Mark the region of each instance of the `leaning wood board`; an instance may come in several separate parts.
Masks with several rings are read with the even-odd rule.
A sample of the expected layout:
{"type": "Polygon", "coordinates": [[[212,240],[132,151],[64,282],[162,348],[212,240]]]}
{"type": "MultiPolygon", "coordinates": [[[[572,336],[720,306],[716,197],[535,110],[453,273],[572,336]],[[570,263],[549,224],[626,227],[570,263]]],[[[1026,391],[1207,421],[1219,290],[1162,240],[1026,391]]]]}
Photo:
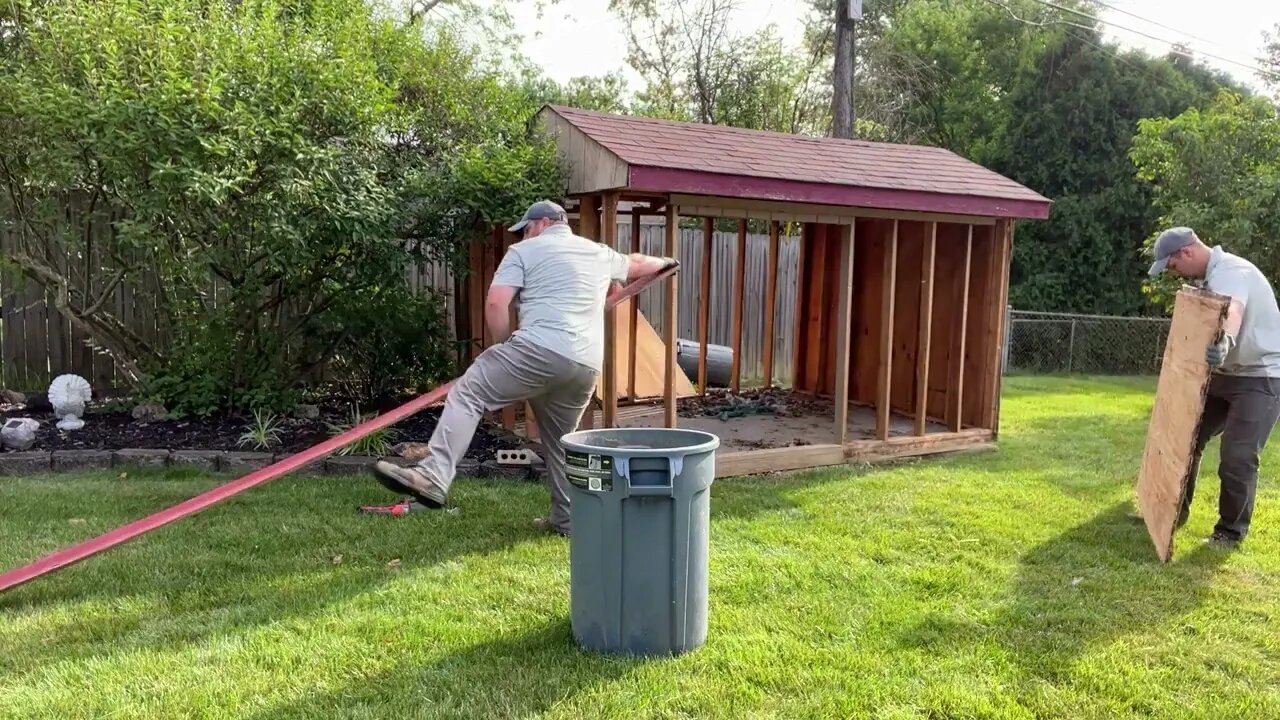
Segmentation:
{"type": "Polygon", "coordinates": [[[1174,526],[1186,489],[1186,482],[1210,377],[1210,369],[1205,358],[1206,350],[1222,328],[1228,308],[1228,298],[1207,291],[1184,287],[1176,297],[1169,337],[1165,349],[1142,462],[1136,488],[1138,505],[1159,558],[1166,563],[1172,555],[1174,526]]]}
{"type": "MultiPolygon", "coordinates": [[[[648,398],[663,397],[665,390],[665,368],[667,347],[643,314],[636,311],[635,391],[638,398],[648,398]]],[[[615,373],[617,380],[614,384],[615,395],[622,399],[629,395],[627,376],[631,359],[630,332],[632,298],[624,301],[615,308],[614,319],[616,330],[614,335],[615,373]]],[[[677,367],[675,375],[675,397],[690,397],[697,393],[691,380],[677,367]]],[[[604,401],[604,382],[597,382],[596,398],[604,401]]]]}

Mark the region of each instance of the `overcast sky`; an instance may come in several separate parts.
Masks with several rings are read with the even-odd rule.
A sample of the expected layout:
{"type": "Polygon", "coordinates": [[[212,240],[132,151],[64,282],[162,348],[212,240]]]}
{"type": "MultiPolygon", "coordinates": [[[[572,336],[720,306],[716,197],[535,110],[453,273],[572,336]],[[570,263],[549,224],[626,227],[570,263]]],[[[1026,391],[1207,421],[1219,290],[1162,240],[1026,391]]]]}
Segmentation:
{"type": "MultiPolygon", "coordinates": [[[[1173,42],[1186,42],[1205,61],[1256,87],[1258,82],[1251,70],[1236,64],[1255,65],[1262,46],[1262,29],[1274,28],[1280,20],[1280,2],[1259,0],[1220,0],[1210,3],[1188,0],[1104,0],[1118,10],[1105,10],[1102,19],[1114,24],[1105,28],[1110,38],[1126,46],[1142,48],[1153,54],[1164,54],[1173,42]],[[1208,58],[1202,54],[1217,55],[1223,59],[1208,58]],[[1141,32],[1159,39],[1143,37],[1141,32]]],[[[524,51],[553,78],[562,81],[575,76],[600,74],[615,70],[625,70],[625,41],[620,24],[607,10],[608,0],[561,0],[538,21],[531,1],[515,13],[528,37],[524,51]]],[[[786,37],[799,41],[801,15],[808,4],[795,0],[739,0],[738,30],[748,33],[769,23],[776,23],[786,37]]]]}

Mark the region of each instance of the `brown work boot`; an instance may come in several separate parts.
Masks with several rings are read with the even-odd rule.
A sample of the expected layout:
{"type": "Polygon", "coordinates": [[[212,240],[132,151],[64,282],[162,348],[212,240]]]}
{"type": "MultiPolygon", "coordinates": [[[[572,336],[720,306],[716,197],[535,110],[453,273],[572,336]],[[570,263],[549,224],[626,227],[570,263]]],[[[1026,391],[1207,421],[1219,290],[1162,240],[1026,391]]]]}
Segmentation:
{"type": "Polygon", "coordinates": [[[552,532],[565,537],[569,537],[570,533],[568,529],[561,529],[552,525],[548,517],[539,517],[534,519],[533,524],[534,528],[540,531],[547,532],[552,532]]]}
{"type": "Polygon", "coordinates": [[[442,508],[446,500],[447,492],[434,478],[418,467],[402,467],[386,461],[377,461],[373,467],[374,476],[384,486],[398,494],[409,494],[422,504],[430,508],[437,509],[442,508]]]}

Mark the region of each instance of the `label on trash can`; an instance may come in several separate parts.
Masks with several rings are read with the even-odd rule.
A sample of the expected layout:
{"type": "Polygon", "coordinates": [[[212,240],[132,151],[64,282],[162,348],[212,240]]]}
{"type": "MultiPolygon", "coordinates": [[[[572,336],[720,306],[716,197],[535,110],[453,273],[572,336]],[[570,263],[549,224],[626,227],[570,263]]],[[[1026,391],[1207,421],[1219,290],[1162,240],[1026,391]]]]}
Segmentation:
{"type": "Polygon", "coordinates": [[[586,490],[599,492],[612,490],[613,458],[609,456],[568,451],[566,455],[566,476],[570,483],[579,488],[586,490]]]}

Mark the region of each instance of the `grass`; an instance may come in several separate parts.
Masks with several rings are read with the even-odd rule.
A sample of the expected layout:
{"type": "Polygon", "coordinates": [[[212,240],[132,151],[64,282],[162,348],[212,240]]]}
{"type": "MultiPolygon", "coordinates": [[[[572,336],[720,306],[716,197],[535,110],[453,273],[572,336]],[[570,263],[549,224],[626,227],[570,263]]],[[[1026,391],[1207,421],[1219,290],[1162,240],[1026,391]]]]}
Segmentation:
{"type": "MultiPolygon", "coordinates": [[[[458,511],[393,518],[357,516],[356,504],[389,497],[371,481],[285,479],[83,563],[0,596],[0,716],[63,718],[525,717],[818,718],[1280,718],[1280,494],[1270,482],[1280,443],[1267,452],[1253,534],[1234,554],[1201,546],[1216,516],[1216,479],[1208,472],[1171,564],[1157,564],[1143,527],[1126,520],[1151,400],[1152,382],[1018,378],[1008,381],[1000,452],[931,462],[720,482],[714,485],[709,644],[693,653],[670,660],[606,658],[577,650],[568,631],[567,544],[529,530],[528,521],[545,508],[545,490],[528,483],[461,481],[455,490],[458,511]]],[[[134,476],[94,475],[0,481],[0,566],[10,566],[193,495],[218,481],[196,475],[171,473],[134,476]]]]}

